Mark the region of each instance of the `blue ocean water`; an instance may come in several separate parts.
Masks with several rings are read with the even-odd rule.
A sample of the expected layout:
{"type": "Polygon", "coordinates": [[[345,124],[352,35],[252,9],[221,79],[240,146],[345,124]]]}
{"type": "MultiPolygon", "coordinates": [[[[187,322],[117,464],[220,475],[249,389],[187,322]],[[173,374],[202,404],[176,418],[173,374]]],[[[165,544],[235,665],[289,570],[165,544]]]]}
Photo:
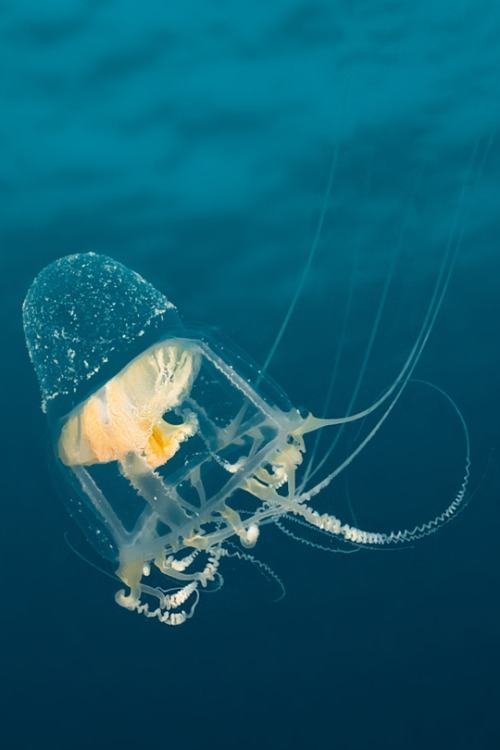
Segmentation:
{"type": "MultiPolygon", "coordinates": [[[[497,504],[500,483],[497,385],[500,258],[498,248],[500,9],[485,0],[348,2],[158,2],[1,2],[1,245],[4,422],[2,671],[4,683],[2,745],[8,748],[126,748],[153,744],[184,747],[497,748],[500,738],[496,716],[499,699],[497,504]],[[322,414],[333,370],[337,374],[328,413],[343,415],[370,350],[354,408],[372,403],[398,374],[420,330],[448,248],[459,250],[447,293],[415,376],[443,388],[458,404],[468,425],[472,448],[470,495],[466,509],[436,534],[404,550],[330,554],[265,528],[254,554],[280,576],[288,595],[276,603],[276,587],[249,564],[228,559],[222,589],[201,598],[195,617],[180,628],[168,628],[120,609],[113,601],[117,583],[85,563],[74,551],[100,564],[59,501],[47,465],[47,430],[22,331],[21,304],[32,280],[45,265],[67,253],[94,251],[109,255],[137,271],[170,297],[190,325],[203,331],[219,329],[258,363],[264,363],[296,290],[327,202],[317,248],[292,318],[269,369],[294,404],[322,414]]],[[[459,491],[464,471],[464,437],[455,414],[435,390],[413,383],[366,450],[318,500],[321,507],[376,531],[420,523],[440,513],[459,491]]]]}

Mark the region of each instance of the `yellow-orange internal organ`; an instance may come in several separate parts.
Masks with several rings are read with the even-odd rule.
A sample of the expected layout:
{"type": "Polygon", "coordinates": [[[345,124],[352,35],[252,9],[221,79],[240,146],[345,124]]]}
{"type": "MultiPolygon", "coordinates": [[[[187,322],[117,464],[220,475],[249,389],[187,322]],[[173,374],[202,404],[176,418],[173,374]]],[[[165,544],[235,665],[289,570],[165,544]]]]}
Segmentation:
{"type": "Polygon", "coordinates": [[[161,343],[145,352],[93,394],[69,415],[61,431],[58,446],[59,456],[65,465],[88,465],[122,460],[130,452],[143,456],[152,468],[162,465],[176,453],[181,443],[196,432],[198,427],[195,415],[188,410],[183,410],[181,424],[170,424],[162,415],[180,406],[190,392],[199,368],[199,353],[195,346],[189,347],[174,340],[161,343]]]}

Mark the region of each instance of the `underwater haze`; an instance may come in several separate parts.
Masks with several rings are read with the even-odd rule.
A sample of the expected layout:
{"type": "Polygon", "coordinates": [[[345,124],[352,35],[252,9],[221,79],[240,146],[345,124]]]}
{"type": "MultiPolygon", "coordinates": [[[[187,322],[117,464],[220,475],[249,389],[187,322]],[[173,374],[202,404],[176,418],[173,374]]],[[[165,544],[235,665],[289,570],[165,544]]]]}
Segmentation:
{"type": "MultiPolygon", "coordinates": [[[[3,61],[0,82],[0,261],[3,368],[2,669],[0,744],[8,750],[103,748],[290,748],[487,750],[500,747],[499,553],[496,532],[500,522],[499,398],[500,252],[500,5],[486,0],[315,0],[136,2],[126,0],[0,2],[0,43],[3,61]],[[41,396],[24,340],[21,307],[32,281],[46,265],[67,254],[91,252],[109,256],[137,272],[176,305],[186,326],[204,336],[227,339],[260,367],[277,342],[268,372],[297,409],[337,417],[368,407],[395,381],[422,329],[437,285],[452,271],[438,315],[411,382],[387,419],[360,455],[317,497],[317,508],[374,532],[416,527],[437,516],[455,499],[467,471],[465,434],[456,412],[435,385],[453,399],[467,424],[472,458],[464,510],[437,532],[404,548],[373,550],[338,544],[295,524],[262,526],[252,563],[232,556],[221,565],[224,586],[202,594],[194,618],[174,628],[116,606],[113,566],[97,554],[58,499],[66,491],[50,471],[51,432],[40,407],[41,396]],[[288,311],[289,323],[276,340],[288,311]]],[[[317,475],[333,470],[360,438],[356,424],[317,475]]],[[[336,434],[322,436],[317,456],[324,455],[336,434]]]]}

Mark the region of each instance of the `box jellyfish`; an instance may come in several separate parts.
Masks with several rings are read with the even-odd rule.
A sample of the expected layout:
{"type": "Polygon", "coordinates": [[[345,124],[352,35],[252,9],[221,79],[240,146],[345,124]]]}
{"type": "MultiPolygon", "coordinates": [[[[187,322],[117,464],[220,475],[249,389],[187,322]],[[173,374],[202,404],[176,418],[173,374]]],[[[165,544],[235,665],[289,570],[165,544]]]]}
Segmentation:
{"type": "Polygon", "coordinates": [[[363,411],[342,418],[322,419],[294,408],[280,390],[241,353],[184,327],[173,304],[141,276],[108,257],[90,253],[63,257],[42,270],[29,289],[23,308],[26,343],[41,389],[43,409],[49,421],[55,462],[67,486],[65,497],[71,513],[99,554],[112,561],[118,578],[126,586],[115,595],[118,605],[171,625],[181,624],[193,614],[202,589],[220,584],[219,563],[238,546],[253,548],[264,525],[290,516],[326,534],[359,546],[398,545],[431,533],[455,514],[464,499],[468,470],[456,497],[439,516],[417,527],[390,533],[371,532],[348,524],[330,513],[318,513],[313,501],[368,443],[393,409],[414,368],[428,336],[447,283],[442,273],[419,336],[397,379],[377,401],[363,411]],[[363,418],[376,411],[378,417],[370,432],[335,469],[322,478],[308,482],[298,476],[309,468],[303,459],[310,433],[363,418]]]}

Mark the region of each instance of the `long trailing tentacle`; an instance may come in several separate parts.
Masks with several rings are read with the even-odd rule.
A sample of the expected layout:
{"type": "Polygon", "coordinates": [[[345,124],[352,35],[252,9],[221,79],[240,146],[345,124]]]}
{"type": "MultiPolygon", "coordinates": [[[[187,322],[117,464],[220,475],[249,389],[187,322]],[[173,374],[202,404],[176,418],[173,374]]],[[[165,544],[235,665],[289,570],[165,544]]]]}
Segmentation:
{"type": "Polygon", "coordinates": [[[258,571],[269,581],[275,584],[280,589],[280,595],[273,601],[278,602],[286,596],[286,589],[281,579],[278,575],[268,564],[261,561],[256,557],[237,548],[233,543],[228,541],[223,551],[223,555],[227,557],[233,557],[243,561],[248,562],[255,566],[258,571]]]}
{"type": "Polygon", "coordinates": [[[269,367],[274,357],[278,347],[288,326],[301,294],[319,245],[326,216],[338,159],[338,144],[335,148],[331,164],[327,186],[320,215],[311,247],[293,296],[279,330],[276,336],[262,368],[257,384],[258,385],[262,377],[269,367]]]}
{"type": "MultiPolygon", "coordinates": [[[[393,281],[397,259],[399,258],[408,226],[408,220],[402,223],[396,248],[393,253],[385,279],[365,351],[347,407],[346,413],[351,414],[353,410],[362,384],[364,380],[369,361],[378,332],[390,287],[393,281]]],[[[344,425],[342,425],[319,462],[315,466],[315,459],[322,433],[318,432],[313,449],[301,482],[301,491],[305,488],[309,479],[313,478],[321,469],[335,449],[341,437],[344,425]]],[[[330,381],[323,411],[323,417],[328,413],[333,393],[347,326],[347,316],[344,321],[338,350],[330,381]]],[[[414,183],[410,199],[410,206],[413,201],[422,177],[422,169],[418,178],[414,183]]],[[[349,290],[349,307],[352,300],[353,291],[352,287],[353,281],[349,290]]]]}
{"type": "MultiPolygon", "coordinates": [[[[274,521],[274,525],[285,535],[292,539],[312,548],[331,553],[350,554],[357,552],[363,547],[349,541],[351,547],[345,549],[325,544],[321,544],[297,533],[292,531],[288,527],[284,525],[283,518],[278,518],[274,521]]],[[[312,527],[301,518],[292,515],[288,515],[284,517],[289,521],[293,520],[297,524],[301,525],[310,531],[312,527]]],[[[333,538],[325,531],[318,527],[314,527],[314,531],[319,534],[323,534],[331,543],[333,538]]]]}
{"type": "MultiPolygon", "coordinates": [[[[303,518],[312,525],[346,540],[362,545],[374,546],[383,545],[394,545],[412,542],[436,532],[439,528],[451,520],[465,505],[470,474],[470,438],[465,418],[455,402],[447,393],[436,385],[425,381],[420,381],[440,393],[452,407],[460,422],[464,436],[465,448],[464,474],[459,490],[449,505],[439,514],[429,521],[416,526],[412,529],[404,529],[387,533],[366,531],[344,523],[332,514],[320,514],[308,505],[309,501],[323,490],[332,480],[338,471],[334,472],[307,492],[295,499],[288,501],[290,512],[303,518]]],[[[354,451],[341,468],[344,468],[353,460],[358,451],[354,451]]],[[[390,406],[386,411],[383,418],[387,417],[395,403],[394,399],[390,406]]],[[[380,419],[376,427],[380,427],[380,419]]]]}
{"type": "MultiPolygon", "coordinates": [[[[458,200],[443,258],[431,299],[418,336],[401,370],[389,388],[371,405],[362,411],[340,418],[311,421],[311,429],[317,429],[329,425],[341,425],[360,420],[370,415],[378,409],[391,397],[391,401],[382,416],[364,439],[346,458],[339,466],[320,482],[308,491],[311,496],[322,490],[349,465],[375,435],[396,404],[407,384],[411,379],[432,331],[446,295],[462,242],[464,230],[463,226],[459,227],[459,221],[476,163],[480,140],[475,143],[458,200]]],[[[480,175],[491,144],[488,142],[477,170],[480,175]]],[[[300,489],[304,491],[304,481],[300,489]]]]}

